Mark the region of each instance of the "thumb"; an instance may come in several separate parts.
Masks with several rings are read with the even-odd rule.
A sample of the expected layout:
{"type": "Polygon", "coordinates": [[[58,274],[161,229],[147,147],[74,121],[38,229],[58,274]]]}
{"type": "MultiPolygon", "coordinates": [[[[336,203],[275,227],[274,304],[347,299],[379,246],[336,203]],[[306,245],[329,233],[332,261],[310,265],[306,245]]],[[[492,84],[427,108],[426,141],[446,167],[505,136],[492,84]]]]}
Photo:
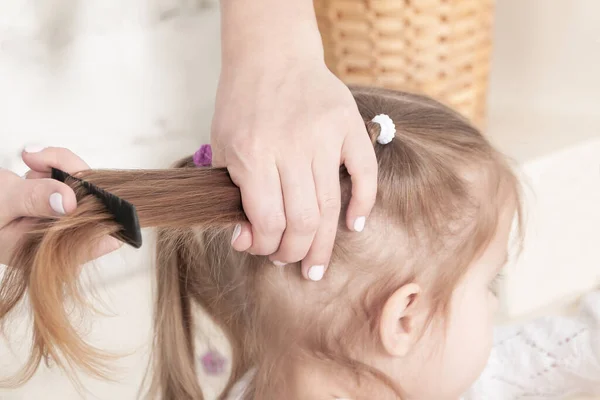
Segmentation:
{"type": "Polygon", "coordinates": [[[235,226],[231,242],[232,246],[236,251],[240,252],[247,251],[252,245],[253,240],[252,231],[252,227],[250,223],[244,222],[245,223],[240,223],[235,226]]]}
{"type": "Polygon", "coordinates": [[[13,186],[7,196],[7,211],[12,219],[20,217],[42,217],[59,216],[67,214],[73,211],[77,207],[77,202],[75,194],[69,186],[53,179],[28,179],[21,181],[13,186]]]}

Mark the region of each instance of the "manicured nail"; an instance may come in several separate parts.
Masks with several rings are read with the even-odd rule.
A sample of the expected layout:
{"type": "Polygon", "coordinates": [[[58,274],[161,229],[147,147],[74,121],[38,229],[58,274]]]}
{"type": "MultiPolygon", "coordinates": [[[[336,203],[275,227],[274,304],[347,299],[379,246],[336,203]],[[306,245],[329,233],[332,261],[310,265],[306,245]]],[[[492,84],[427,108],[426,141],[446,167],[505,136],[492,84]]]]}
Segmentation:
{"type": "Polygon", "coordinates": [[[366,217],[362,216],[364,217],[357,217],[355,221],[353,227],[356,232],[362,232],[364,229],[366,221],[366,217]]]}
{"type": "Polygon", "coordinates": [[[324,265],[317,265],[311,267],[308,272],[308,276],[310,280],[315,281],[319,281],[323,278],[325,269],[324,265]]]}
{"type": "Polygon", "coordinates": [[[27,153],[36,153],[40,152],[45,149],[45,147],[37,145],[29,145],[24,148],[24,151],[27,153]]]}
{"type": "Polygon", "coordinates": [[[239,237],[241,233],[241,228],[242,230],[241,224],[237,224],[234,229],[233,235],[232,237],[231,244],[233,244],[239,237]]]}
{"type": "Polygon", "coordinates": [[[59,193],[54,193],[50,196],[49,200],[51,208],[57,213],[62,215],[66,214],[63,204],[63,198],[61,194],[59,193]]]}
{"type": "Polygon", "coordinates": [[[278,267],[282,267],[288,264],[283,262],[277,261],[273,261],[273,264],[278,267]]]}

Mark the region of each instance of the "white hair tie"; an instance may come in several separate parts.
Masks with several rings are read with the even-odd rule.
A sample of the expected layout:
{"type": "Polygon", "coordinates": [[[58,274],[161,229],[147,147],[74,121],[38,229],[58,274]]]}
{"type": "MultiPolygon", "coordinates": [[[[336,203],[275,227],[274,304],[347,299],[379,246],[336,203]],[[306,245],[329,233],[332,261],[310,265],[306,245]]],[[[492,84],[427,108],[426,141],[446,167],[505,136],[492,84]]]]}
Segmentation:
{"type": "Polygon", "coordinates": [[[383,145],[387,144],[391,142],[395,136],[396,130],[395,125],[392,119],[388,115],[384,114],[380,114],[375,116],[371,121],[380,125],[380,133],[377,139],[377,142],[383,145]]]}

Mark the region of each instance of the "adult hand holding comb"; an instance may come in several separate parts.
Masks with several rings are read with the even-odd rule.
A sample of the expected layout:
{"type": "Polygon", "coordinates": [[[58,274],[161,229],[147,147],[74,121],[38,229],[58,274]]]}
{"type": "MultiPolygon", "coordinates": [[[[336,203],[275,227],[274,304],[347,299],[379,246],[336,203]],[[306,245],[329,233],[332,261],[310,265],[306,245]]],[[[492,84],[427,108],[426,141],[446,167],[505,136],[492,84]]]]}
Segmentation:
{"type": "MultiPolygon", "coordinates": [[[[69,173],[75,173],[90,168],[83,160],[67,149],[61,148],[30,146],[22,152],[22,159],[30,170],[23,179],[11,171],[0,169],[0,264],[8,264],[14,249],[25,233],[29,231],[35,218],[52,217],[58,218],[71,212],[76,209],[77,205],[75,194],[69,186],[50,177],[52,167],[57,168],[69,173]]],[[[94,259],[117,249],[122,243],[114,238],[106,237],[93,252],[94,259]]]]}

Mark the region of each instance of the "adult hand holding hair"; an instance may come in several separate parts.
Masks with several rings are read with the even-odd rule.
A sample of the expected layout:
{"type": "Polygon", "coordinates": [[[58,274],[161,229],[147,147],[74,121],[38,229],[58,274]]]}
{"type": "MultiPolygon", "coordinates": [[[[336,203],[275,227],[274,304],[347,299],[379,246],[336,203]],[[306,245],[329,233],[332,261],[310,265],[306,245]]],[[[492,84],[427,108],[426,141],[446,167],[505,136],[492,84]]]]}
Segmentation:
{"type": "Polygon", "coordinates": [[[315,280],[321,279],[329,261],[336,233],[340,211],[339,167],[343,163],[352,177],[352,196],[346,217],[347,228],[361,232],[375,201],[377,181],[377,161],[363,121],[349,89],[326,68],[312,0],[221,0],[222,30],[222,68],[212,129],[213,165],[227,168],[233,180],[241,189],[244,209],[251,225],[246,225],[233,236],[234,249],[258,255],[269,255],[273,263],[280,264],[302,261],[303,276],[315,280]]]}
{"type": "MultiPolygon", "coordinates": [[[[55,167],[71,173],[89,169],[88,165],[71,151],[61,148],[43,148],[36,146],[29,146],[22,153],[23,162],[31,169],[23,179],[11,171],[0,169],[0,264],[8,264],[15,246],[30,229],[33,218],[53,217],[57,218],[73,211],[77,206],[75,194],[71,188],[65,184],[50,178],[50,168],[55,167]]],[[[115,239],[107,237],[93,254],[99,257],[114,250],[121,244],[115,239]]]]}

